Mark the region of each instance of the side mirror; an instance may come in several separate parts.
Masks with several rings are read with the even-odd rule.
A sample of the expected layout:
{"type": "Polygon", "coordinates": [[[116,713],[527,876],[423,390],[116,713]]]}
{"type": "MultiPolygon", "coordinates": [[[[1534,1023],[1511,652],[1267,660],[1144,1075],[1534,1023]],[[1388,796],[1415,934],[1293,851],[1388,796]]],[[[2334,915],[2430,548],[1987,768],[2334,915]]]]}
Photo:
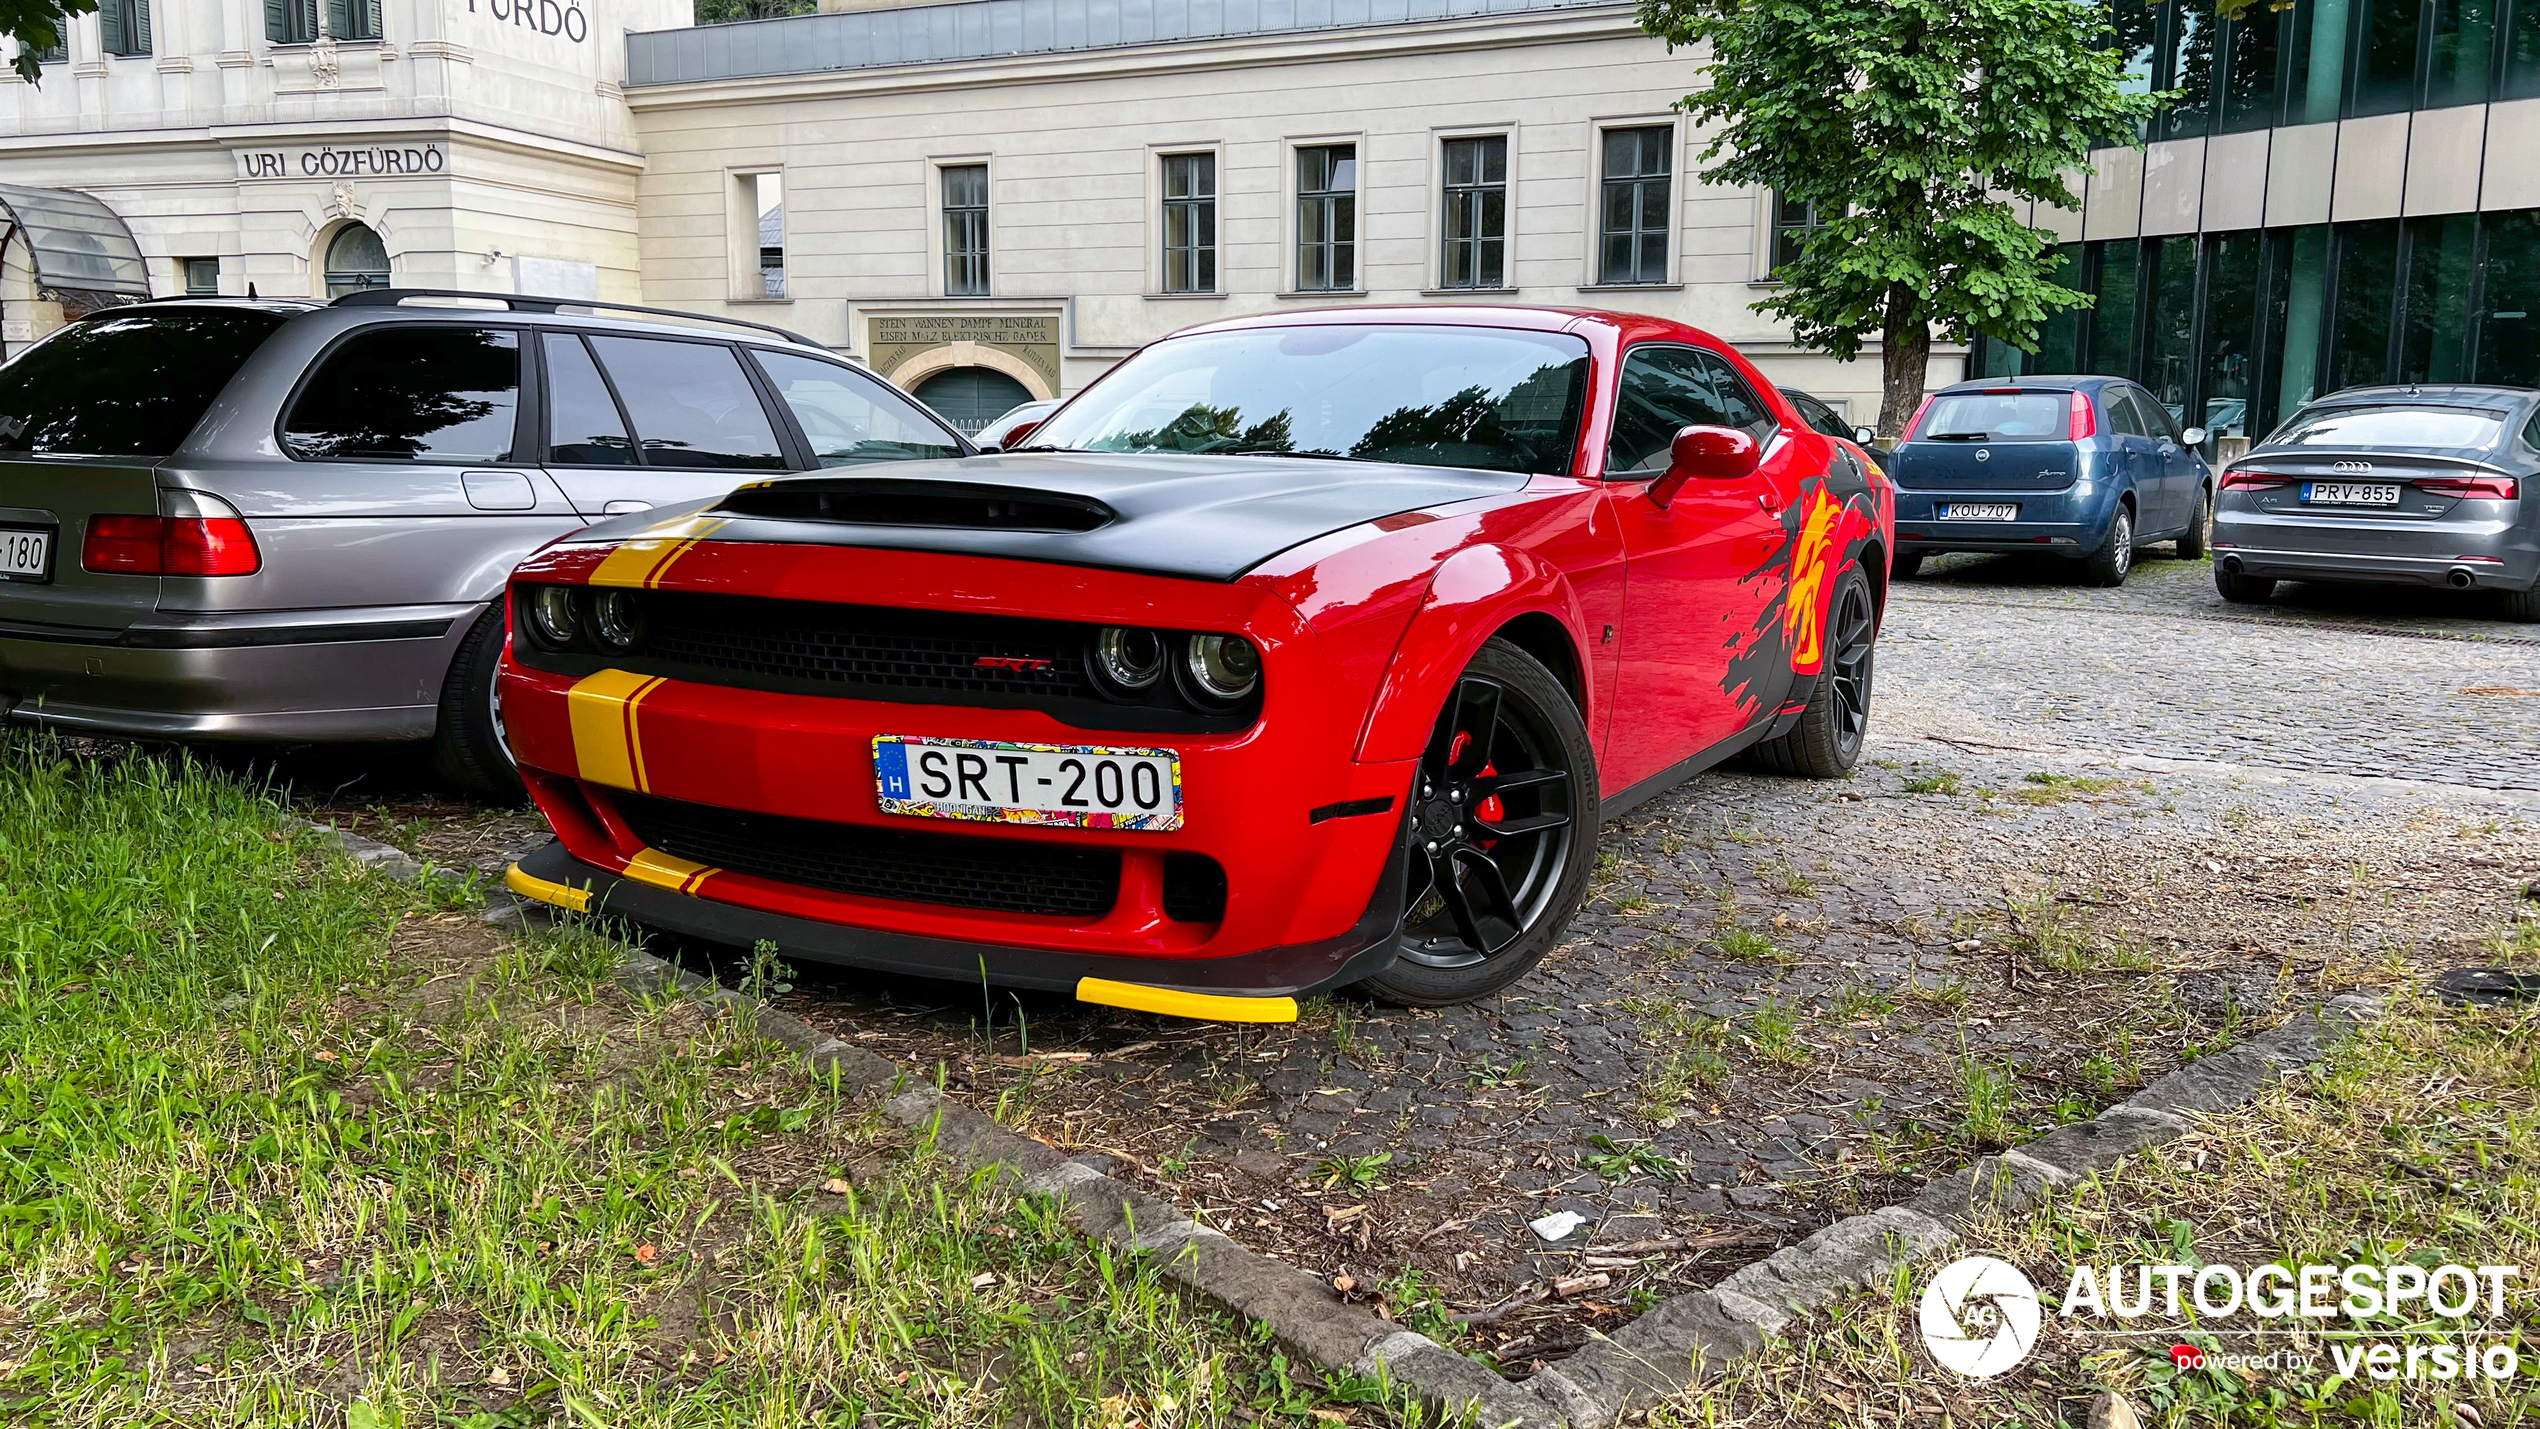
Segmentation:
{"type": "Polygon", "coordinates": [[[1878,434],[1875,428],[1867,425],[1859,425],[1852,428],[1852,436],[1855,443],[1866,448],[1875,442],[1878,434]]]}
{"type": "Polygon", "coordinates": [[[2203,446],[2209,437],[2208,429],[2201,427],[2189,427],[2182,433],[2181,444],[2186,447],[2194,448],[2203,446]]]}
{"type": "Polygon", "coordinates": [[[1034,432],[1041,423],[1036,420],[1018,426],[1004,435],[998,444],[981,447],[981,454],[993,454],[1013,450],[1034,432]]]}
{"type": "Polygon", "coordinates": [[[1666,473],[1648,488],[1649,498],[1662,509],[1670,505],[1676,494],[1692,479],[1739,479],[1753,474],[1760,466],[1761,448],[1753,435],[1739,428],[1694,424],[1681,429],[1671,443],[1671,463],[1666,473]]]}

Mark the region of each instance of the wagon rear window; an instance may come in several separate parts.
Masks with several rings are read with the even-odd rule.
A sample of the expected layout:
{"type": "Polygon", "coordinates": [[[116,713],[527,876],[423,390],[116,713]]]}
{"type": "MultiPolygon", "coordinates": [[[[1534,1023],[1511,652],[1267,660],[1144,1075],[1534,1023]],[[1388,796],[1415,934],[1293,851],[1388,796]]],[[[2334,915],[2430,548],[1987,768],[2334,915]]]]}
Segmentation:
{"type": "Polygon", "coordinates": [[[157,458],[173,455],[246,359],[286,320],[279,314],[250,310],[122,312],[77,323],[24,350],[0,368],[0,451],[157,458]]]}

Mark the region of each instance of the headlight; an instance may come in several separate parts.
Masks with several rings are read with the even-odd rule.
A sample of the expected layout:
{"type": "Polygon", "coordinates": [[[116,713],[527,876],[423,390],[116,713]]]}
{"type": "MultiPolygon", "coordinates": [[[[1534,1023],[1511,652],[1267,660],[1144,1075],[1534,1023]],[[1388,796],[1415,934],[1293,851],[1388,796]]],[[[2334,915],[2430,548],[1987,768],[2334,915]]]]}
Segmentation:
{"type": "Polygon", "coordinates": [[[612,589],[599,592],[593,598],[591,610],[591,630],[600,642],[613,650],[628,652],[640,643],[643,633],[640,605],[631,591],[612,589]]]}
{"type": "Polygon", "coordinates": [[[1111,691],[1124,694],[1146,690],[1154,685],[1164,673],[1166,656],[1163,640],[1152,630],[1142,628],[1106,627],[1098,632],[1093,642],[1092,661],[1100,683],[1111,691]]]}
{"type": "Polygon", "coordinates": [[[550,650],[565,650],[573,644],[580,628],[571,586],[541,585],[532,588],[524,605],[523,624],[534,643],[550,650]]]}
{"type": "Polygon", "coordinates": [[[1186,645],[1180,671],[1185,693],[1204,706],[1228,706],[1249,697],[1259,685],[1260,663],[1258,652],[1241,636],[1211,635],[1191,635],[1186,645]]]}

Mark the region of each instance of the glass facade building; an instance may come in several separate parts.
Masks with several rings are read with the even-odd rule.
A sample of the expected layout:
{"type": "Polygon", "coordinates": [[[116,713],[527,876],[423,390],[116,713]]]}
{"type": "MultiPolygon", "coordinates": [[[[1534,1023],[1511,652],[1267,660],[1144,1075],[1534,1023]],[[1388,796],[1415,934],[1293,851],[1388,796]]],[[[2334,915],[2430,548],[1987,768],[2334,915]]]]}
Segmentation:
{"type": "Polygon", "coordinates": [[[2031,221],[2059,238],[2060,281],[2096,300],[2045,325],[2034,353],[1980,340],[1970,357],[1970,376],[2077,370],[2131,377],[2153,389],[2185,423],[2210,427],[2220,437],[2261,435],[2309,399],[2346,386],[2396,381],[2540,382],[2540,0],[2306,0],[2224,21],[2193,0],[2114,0],[2111,23],[2133,84],[2181,94],[2133,136],[2095,152],[2078,213],[2040,207],[2031,221]]]}

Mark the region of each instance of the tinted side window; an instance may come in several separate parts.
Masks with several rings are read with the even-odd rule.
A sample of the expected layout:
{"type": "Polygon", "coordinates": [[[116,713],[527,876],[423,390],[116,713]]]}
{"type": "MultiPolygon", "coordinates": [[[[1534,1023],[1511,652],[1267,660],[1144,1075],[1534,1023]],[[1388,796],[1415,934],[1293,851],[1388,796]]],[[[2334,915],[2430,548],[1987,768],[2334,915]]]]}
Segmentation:
{"type": "Polygon", "coordinates": [[[1724,409],[1715,390],[1712,364],[1707,355],[1688,347],[1652,345],[1630,349],[1621,371],[1607,467],[1608,475],[1637,475],[1665,471],[1675,435],[1687,425],[1745,425],[1724,409]]]}
{"type": "Polygon", "coordinates": [[[2522,439],[2525,444],[2536,449],[2540,449],[2540,411],[2536,411],[2523,430],[2522,439]]]}
{"type": "Polygon", "coordinates": [[[2178,440],[2183,434],[2178,422],[2167,406],[2147,391],[2136,389],[2129,394],[2142,414],[2145,434],[2156,439],[2178,440]]]}
{"type": "Polygon", "coordinates": [[[542,338],[546,367],[550,460],[563,465],[632,465],[637,459],[623,416],[580,336],[551,332],[542,338]]]}
{"type": "Polygon", "coordinates": [[[237,310],[118,314],[75,324],[24,350],[0,369],[0,451],[68,453],[105,456],[166,457],[178,448],[240,366],[286,320],[279,314],[237,310]]]}
{"type": "Polygon", "coordinates": [[[2150,433],[2130,394],[2121,389],[2103,389],[2103,400],[2107,406],[2110,429],[2114,434],[2147,437],[2150,433]]]}
{"type": "Polygon", "coordinates": [[[873,461],[954,457],[962,453],[943,429],[920,413],[913,404],[876,381],[842,365],[796,355],[759,350],[753,354],[794,415],[822,467],[873,461]]]}
{"type": "Polygon", "coordinates": [[[711,343],[595,335],[589,340],[634,422],[639,449],[647,466],[783,469],[787,464],[768,416],[731,347],[711,343]]]}
{"type": "Polygon", "coordinates": [[[1779,422],[1730,363],[1715,353],[1703,352],[1698,355],[1711,374],[1712,383],[1723,418],[1721,424],[1745,429],[1761,443],[1779,429],[1779,422]]]}
{"type": "Polygon", "coordinates": [[[290,454],[301,459],[410,460],[467,463],[507,462],[512,459],[520,369],[518,342],[513,331],[448,325],[386,327],[357,333],[326,355],[284,420],[282,440],[290,454]]]}

